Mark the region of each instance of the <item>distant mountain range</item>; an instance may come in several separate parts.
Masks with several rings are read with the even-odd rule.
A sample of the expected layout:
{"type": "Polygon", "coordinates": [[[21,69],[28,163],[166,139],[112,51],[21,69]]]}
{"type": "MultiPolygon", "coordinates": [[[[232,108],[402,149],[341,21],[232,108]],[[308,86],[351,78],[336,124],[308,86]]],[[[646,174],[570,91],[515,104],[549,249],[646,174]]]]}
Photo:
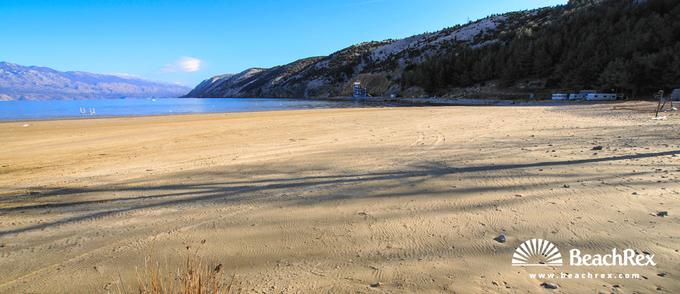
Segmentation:
{"type": "Polygon", "coordinates": [[[544,95],[556,89],[595,89],[622,92],[632,95],[676,87],[680,81],[680,19],[680,0],[571,0],[567,5],[494,15],[480,20],[430,33],[425,33],[403,39],[367,42],[346,48],[329,55],[298,60],[286,65],[269,68],[251,68],[240,73],[215,76],[200,83],[186,97],[317,97],[352,96],[352,84],[358,80],[371,96],[428,96],[497,98],[504,95],[508,98],[529,97],[529,92],[544,95]]]}
{"type": "Polygon", "coordinates": [[[0,100],[35,100],[68,99],[143,97],[178,97],[187,93],[190,89],[183,86],[150,81],[134,77],[98,74],[77,71],[61,72],[47,67],[23,66],[6,62],[0,62],[0,100]]]}

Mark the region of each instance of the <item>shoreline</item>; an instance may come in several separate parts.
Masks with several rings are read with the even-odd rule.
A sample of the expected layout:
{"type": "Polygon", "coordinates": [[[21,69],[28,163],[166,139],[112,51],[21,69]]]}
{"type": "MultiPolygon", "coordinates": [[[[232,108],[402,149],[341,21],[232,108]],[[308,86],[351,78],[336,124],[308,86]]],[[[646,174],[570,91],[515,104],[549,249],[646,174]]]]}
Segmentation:
{"type": "MultiPolygon", "coordinates": [[[[298,101],[341,102],[351,102],[360,103],[362,105],[346,107],[323,107],[315,108],[283,109],[240,111],[194,112],[178,113],[172,113],[140,115],[116,115],[102,116],[104,115],[73,117],[68,116],[62,117],[36,118],[18,119],[0,119],[0,124],[7,123],[72,120],[85,120],[119,118],[154,117],[193,115],[219,114],[242,113],[252,113],[286,111],[301,110],[332,109],[395,108],[425,107],[468,106],[506,106],[510,107],[515,106],[519,107],[524,106],[559,106],[582,105],[621,104],[639,102],[645,102],[645,100],[623,101],[564,101],[542,100],[533,101],[523,100],[515,100],[464,98],[439,98],[435,97],[423,98],[400,98],[378,97],[359,98],[345,97],[331,97],[329,98],[214,98],[187,98],[191,99],[278,99],[298,101]]],[[[159,99],[188,99],[186,98],[156,98],[159,99]]],[[[147,99],[145,98],[131,98],[134,99],[147,99]]],[[[101,99],[89,99],[92,100],[103,100],[101,99]]],[[[121,100],[119,99],[109,99],[112,100],[121,100]]]]}
{"type": "Polygon", "coordinates": [[[566,100],[515,100],[488,98],[443,98],[439,97],[409,98],[373,97],[363,98],[341,97],[336,97],[332,98],[326,98],[331,101],[355,101],[365,99],[366,101],[385,102],[410,104],[417,106],[550,106],[573,105],[607,104],[633,102],[642,102],[648,100],[627,100],[605,101],[566,100]]]}

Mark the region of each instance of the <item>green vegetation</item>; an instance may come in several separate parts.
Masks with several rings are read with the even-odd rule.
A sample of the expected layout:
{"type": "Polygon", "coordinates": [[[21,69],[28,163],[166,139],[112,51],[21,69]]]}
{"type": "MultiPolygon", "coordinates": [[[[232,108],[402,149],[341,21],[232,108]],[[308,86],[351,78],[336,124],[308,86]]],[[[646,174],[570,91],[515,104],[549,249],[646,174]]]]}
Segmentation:
{"type": "Polygon", "coordinates": [[[501,87],[511,87],[522,82],[532,80],[543,80],[547,88],[562,89],[585,89],[614,90],[635,97],[642,94],[646,95],[660,89],[669,90],[680,85],[680,1],[674,0],[623,1],[612,0],[593,5],[571,3],[561,7],[536,11],[537,17],[550,20],[535,26],[529,25],[517,30],[508,30],[498,34],[496,41],[476,49],[462,42],[452,42],[447,49],[447,53],[435,56],[423,63],[409,66],[402,76],[402,88],[417,86],[434,95],[441,95],[453,88],[471,86],[497,80],[501,87]]]}

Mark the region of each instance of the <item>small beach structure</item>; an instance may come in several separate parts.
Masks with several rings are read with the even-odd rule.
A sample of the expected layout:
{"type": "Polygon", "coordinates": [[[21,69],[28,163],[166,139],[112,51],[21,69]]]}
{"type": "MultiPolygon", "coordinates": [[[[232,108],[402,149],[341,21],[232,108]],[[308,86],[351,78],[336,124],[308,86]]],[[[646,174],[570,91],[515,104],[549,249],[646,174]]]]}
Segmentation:
{"type": "Polygon", "coordinates": [[[676,89],[674,89],[671,94],[671,99],[674,101],[680,101],[680,88],[676,89]]]}
{"type": "Polygon", "coordinates": [[[359,81],[355,81],[353,84],[353,97],[356,98],[363,98],[368,97],[368,92],[366,88],[362,87],[361,82],[359,81]]]}

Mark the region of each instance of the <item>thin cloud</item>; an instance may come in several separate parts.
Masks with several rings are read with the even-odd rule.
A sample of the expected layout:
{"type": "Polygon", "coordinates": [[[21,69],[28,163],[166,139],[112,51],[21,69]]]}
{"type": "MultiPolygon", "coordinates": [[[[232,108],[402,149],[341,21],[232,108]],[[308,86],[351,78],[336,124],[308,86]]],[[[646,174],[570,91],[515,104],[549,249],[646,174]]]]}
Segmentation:
{"type": "Polygon", "coordinates": [[[181,57],[173,63],[167,64],[161,68],[161,72],[169,73],[170,72],[196,72],[200,70],[202,65],[202,60],[193,57],[189,57],[185,56],[186,57],[181,57]]]}

